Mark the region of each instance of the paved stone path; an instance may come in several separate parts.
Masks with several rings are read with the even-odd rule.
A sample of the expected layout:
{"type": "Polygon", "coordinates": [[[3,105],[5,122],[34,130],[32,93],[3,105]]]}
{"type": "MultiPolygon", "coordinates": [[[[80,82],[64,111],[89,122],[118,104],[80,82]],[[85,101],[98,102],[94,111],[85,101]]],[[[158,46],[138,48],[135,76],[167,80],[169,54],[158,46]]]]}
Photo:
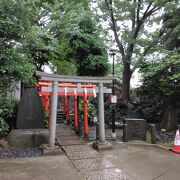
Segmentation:
{"type": "Polygon", "coordinates": [[[70,127],[64,124],[58,124],[57,127],[56,137],[58,142],[64,151],[75,167],[80,173],[82,177],[86,180],[130,180],[129,176],[120,169],[110,162],[104,159],[100,154],[100,153],[95,150],[89,145],[88,145],[86,141],[81,139],[75,134],[73,130],[70,129],[70,127]]]}

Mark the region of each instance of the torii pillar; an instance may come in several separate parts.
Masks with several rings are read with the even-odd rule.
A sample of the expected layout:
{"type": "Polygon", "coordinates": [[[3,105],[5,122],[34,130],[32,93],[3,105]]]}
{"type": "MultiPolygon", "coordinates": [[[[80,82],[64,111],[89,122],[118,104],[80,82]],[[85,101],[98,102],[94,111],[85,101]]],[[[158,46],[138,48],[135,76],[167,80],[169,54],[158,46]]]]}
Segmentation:
{"type": "Polygon", "coordinates": [[[50,131],[49,144],[49,148],[54,148],[55,146],[56,129],[56,123],[57,109],[58,93],[58,81],[53,81],[52,84],[52,94],[51,105],[50,109],[51,107],[50,120],[50,131]]]}
{"type": "Polygon", "coordinates": [[[99,123],[99,140],[93,143],[93,147],[96,149],[100,150],[105,149],[112,149],[112,144],[111,144],[105,140],[105,127],[104,112],[104,96],[103,87],[103,83],[99,83],[99,90],[98,103],[98,107],[99,123]]]}

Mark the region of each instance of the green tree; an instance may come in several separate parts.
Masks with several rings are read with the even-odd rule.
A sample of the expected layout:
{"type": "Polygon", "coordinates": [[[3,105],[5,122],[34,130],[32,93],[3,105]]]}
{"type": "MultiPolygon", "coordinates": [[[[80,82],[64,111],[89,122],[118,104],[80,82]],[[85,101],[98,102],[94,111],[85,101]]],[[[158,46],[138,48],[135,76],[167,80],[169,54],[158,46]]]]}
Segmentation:
{"type": "Polygon", "coordinates": [[[161,31],[165,32],[164,33],[161,39],[162,39],[162,43],[168,50],[172,50],[180,48],[180,36],[179,38],[180,32],[180,17],[179,19],[180,13],[180,8],[177,8],[172,11],[168,12],[163,15],[163,25],[161,31]]]}
{"type": "Polygon", "coordinates": [[[161,20],[161,16],[164,11],[168,10],[168,11],[176,9],[178,5],[178,1],[174,1],[168,0],[170,1],[156,0],[152,1],[146,0],[143,1],[139,0],[128,1],[124,0],[101,0],[97,2],[103,13],[103,18],[110,23],[110,29],[113,30],[116,43],[118,47],[119,51],[121,55],[123,67],[122,88],[122,97],[127,103],[129,99],[130,83],[131,75],[137,67],[136,64],[137,60],[146,55],[152,51],[155,45],[157,45],[159,39],[162,35],[162,31],[159,31],[160,27],[153,31],[151,28],[153,24],[160,24],[161,20]]]}
{"type": "Polygon", "coordinates": [[[172,11],[168,12],[163,15],[163,25],[161,29],[163,33],[161,40],[160,48],[166,49],[165,52],[161,53],[161,58],[157,58],[152,61],[145,61],[140,64],[140,69],[142,73],[143,77],[143,84],[141,88],[140,94],[151,100],[151,104],[146,104],[150,107],[153,107],[151,113],[155,119],[160,121],[161,128],[165,128],[168,130],[174,130],[177,126],[177,120],[175,116],[176,105],[180,102],[178,91],[180,87],[180,63],[179,59],[180,57],[179,50],[180,46],[179,41],[180,26],[179,15],[179,8],[172,11]],[[171,118],[167,117],[171,116],[171,118]]]}
{"type": "MultiPolygon", "coordinates": [[[[177,126],[177,119],[172,117],[171,118],[171,119],[165,117],[167,110],[174,109],[170,107],[175,107],[178,102],[180,102],[180,97],[179,99],[178,91],[180,87],[180,54],[176,52],[168,52],[166,56],[165,57],[160,59],[156,59],[156,61],[145,61],[140,65],[140,69],[143,77],[143,84],[140,88],[140,89],[139,93],[141,97],[145,97],[150,101],[147,105],[151,112],[152,117],[150,117],[150,118],[155,120],[161,122],[162,128],[166,128],[168,130],[172,130],[176,128],[177,126]]],[[[175,115],[174,111],[173,113],[173,117],[175,115]]]]}
{"type": "Polygon", "coordinates": [[[17,82],[21,80],[26,83],[30,81],[31,81],[33,73],[34,73],[34,67],[32,63],[32,59],[28,57],[28,55],[23,50],[23,46],[21,42],[23,37],[23,35],[28,28],[29,26],[27,21],[28,15],[23,3],[21,5],[20,1],[15,1],[11,0],[5,1],[6,0],[1,0],[0,3],[0,40],[1,44],[0,49],[0,92],[2,93],[6,93],[8,88],[12,87],[12,84],[17,82]]]}
{"type": "Polygon", "coordinates": [[[17,102],[10,94],[17,82],[21,81],[22,82],[28,84],[33,82],[33,74],[35,70],[35,66],[33,64],[33,59],[29,57],[27,53],[24,50],[23,41],[25,33],[29,30],[30,25],[29,20],[29,15],[27,7],[25,5],[24,1],[4,0],[0,0],[0,122],[1,120],[0,127],[0,135],[6,135],[10,127],[15,126],[16,112],[17,102]]]}
{"type": "Polygon", "coordinates": [[[84,15],[80,20],[78,24],[78,28],[76,30],[69,32],[70,40],[69,39],[70,47],[71,47],[73,51],[72,56],[74,56],[77,67],[77,74],[80,75],[101,76],[107,74],[108,70],[108,65],[107,61],[108,61],[106,49],[103,39],[100,36],[100,34],[97,27],[97,23],[93,19],[91,14],[84,14],[84,15]]]}

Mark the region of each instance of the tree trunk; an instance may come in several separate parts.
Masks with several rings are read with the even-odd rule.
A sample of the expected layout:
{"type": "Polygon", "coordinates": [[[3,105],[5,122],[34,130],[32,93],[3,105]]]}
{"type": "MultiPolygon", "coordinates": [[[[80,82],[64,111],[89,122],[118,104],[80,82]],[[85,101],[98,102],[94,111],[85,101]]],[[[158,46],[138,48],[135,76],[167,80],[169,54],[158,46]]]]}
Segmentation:
{"type": "Polygon", "coordinates": [[[127,63],[124,63],[123,73],[122,82],[122,98],[126,105],[127,103],[128,105],[128,101],[130,100],[130,81],[132,73],[130,68],[130,64],[126,62],[127,63]]]}

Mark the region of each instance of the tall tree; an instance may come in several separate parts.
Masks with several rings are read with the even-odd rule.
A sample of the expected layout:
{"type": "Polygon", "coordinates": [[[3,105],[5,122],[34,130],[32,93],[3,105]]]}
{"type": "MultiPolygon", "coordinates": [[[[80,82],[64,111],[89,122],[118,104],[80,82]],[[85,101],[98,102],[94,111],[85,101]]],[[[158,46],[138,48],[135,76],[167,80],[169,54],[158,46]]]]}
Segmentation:
{"type": "Polygon", "coordinates": [[[27,10],[27,8],[25,7],[23,2],[11,0],[5,1],[7,0],[0,0],[0,43],[1,41],[0,50],[0,91],[2,92],[6,92],[8,88],[10,88],[14,82],[21,80],[25,82],[28,82],[32,77],[32,75],[35,69],[32,63],[32,59],[28,57],[27,53],[23,51],[23,48],[22,41],[24,33],[28,30],[29,26],[29,24],[27,20],[29,18],[27,10]]]}
{"type": "Polygon", "coordinates": [[[173,11],[166,12],[163,16],[163,24],[162,29],[161,31],[165,32],[164,33],[161,39],[162,39],[162,43],[166,49],[171,50],[175,50],[176,48],[180,54],[180,50],[179,52],[178,48],[180,48],[180,36],[179,38],[180,32],[180,17],[179,19],[180,13],[180,9],[178,6],[178,8],[173,10],[173,11]]]}
{"type": "Polygon", "coordinates": [[[159,44],[159,49],[164,49],[160,57],[152,59],[153,61],[148,60],[146,61],[142,61],[139,66],[142,74],[143,79],[143,83],[140,89],[141,95],[144,96],[150,100],[150,103],[146,105],[151,111],[151,119],[159,120],[161,128],[164,128],[168,130],[173,130],[177,128],[176,106],[180,101],[179,95],[180,81],[180,44],[179,37],[180,31],[179,8],[178,8],[173,11],[166,12],[163,16],[163,22],[161,30],[163,34],[160,40],[162,44],[159,44]]]}
{"type": "Polygon", "coordinates": [[[136,62],[139,58],[148,54],[157,43],[160,36],[162,36],[162,32],[158,31],[159,27],[156,27],[156,30],[151,29],[153,24],[159,24],[161,21],[161,16],[163,12],[167,9],[174,9],[177,7],[178,1],[174,0],[175,1],[169,0],[170,1],[158,0],[135,0],[131,1],[123,0],[99,0],[98,3],[101,10],[104,14],[104,18],[109,21],[110,27],[114,33],[114,37],[120,53],[122,57],[123,70],[122,87],[122,97],[127,103],[129,99],[130,85],[130,80],[132,74],[136,68],[136,62]]]}
{"type": "Polygon", "coordinates": [[[96,24],[95,20],[92,19],[92,15],[88,13],[89,14],[84,14],[84,15],[80,20],[78,24],[78,30],[69,32],[70,37],[69,41],[72,48],[72,54],[75,58],[76,63],[77,67],[77,71],[78,75],[79,75],[102,76],[108,73],[108,65],[107,61],[108,61],[106,50],[106,48],[102,37],[100,37],[100,34],[96,24]]]}

